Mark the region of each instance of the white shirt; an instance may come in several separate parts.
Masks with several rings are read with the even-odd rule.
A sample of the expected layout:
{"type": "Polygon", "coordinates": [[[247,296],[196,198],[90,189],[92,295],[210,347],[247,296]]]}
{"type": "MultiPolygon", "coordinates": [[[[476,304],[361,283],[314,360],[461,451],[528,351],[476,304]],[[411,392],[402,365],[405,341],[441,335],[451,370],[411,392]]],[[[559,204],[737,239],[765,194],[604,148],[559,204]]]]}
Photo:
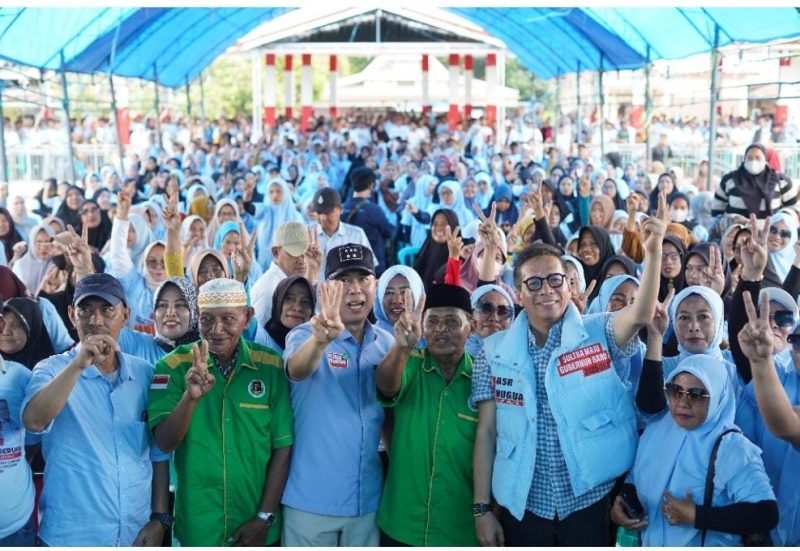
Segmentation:
{"type": "Polygon", "coordinates": [[[256,281],[250,290],[252,306],[254,309],[259,328],[263,327],[271,317],[272,302],[272,298],[278,284],[284,279],[288,277],[277,264],[273,261],[266,272],[260,277],[256,281]]]}
{"type": "MultiPolygon", "coordinates": [[[[363,230],[359,227],[342,222],[340,222],[339,227],[335,233],[329,237],[317,223],[312,226],[312,230],[316,232],[318,239],[319,247],[323,254],[319,275],[319,282],[325,281],[325,264],[327,255],[329,251],[336,247],[347,244],[359,244],[368,248],[372,251],[371,246],[363,230]]],[[[377,266],[377,258],[373,263],[377,266]]]]}

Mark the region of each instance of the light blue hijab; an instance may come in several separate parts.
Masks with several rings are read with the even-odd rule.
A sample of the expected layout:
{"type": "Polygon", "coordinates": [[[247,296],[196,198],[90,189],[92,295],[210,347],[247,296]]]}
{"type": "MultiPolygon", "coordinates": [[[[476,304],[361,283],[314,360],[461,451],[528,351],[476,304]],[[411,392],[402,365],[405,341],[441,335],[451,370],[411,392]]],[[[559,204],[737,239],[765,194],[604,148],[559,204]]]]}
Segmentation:
{"type": "Polygon", "coordinates": [[[288,222],[303,222],[303,216],[296,210],[288,184],[284,180],[278,178],[271,180],[267,187],[267,196],[264,201],[264,205],[268,212],[260,221],[256,229],[258,237],[257,244],[257,263],[265,272],[272,261],[272,245],[275,233],[280,226],[288,222]],[[272,204],[268,196],[269,188],[274,185],[280,186],[283,192],[283,201],[277,205],[272,204]]]}
{"type": "MultiPolygon", "coordinates": [[[[430,184],[436,182],[436,178],[430,175],[422,174],[418,178],[415,184],[414,194],[411,199],[411,203],[421,212],[427,212],[432,204],[432,193],[428,195],[427,190],[430,184]]],[[[401,219],[401,224],[411,226],[411,246],[421,247],[427,237],[429,225],[421,223],[408,212],[404,210],[401,219]]]]}
{"type": "MultiPolygon", "coordinates": [[[[214,242],[214,249],[221,252],[223,243],[226,236],[230,233],[236,233],[241,238],[240,247],[246,246],[245,240],[249,237],[241,235],[238,221],[227,221],[220,226],[215,235],[214,242]]],[[[257,262],[252,262],[248,275],[248,287],[254,283],[263,272],[260,268],[257,262]]],[[[228,273],[232,274],[236,273],[229,257],[226,257],[227,267],[228,273]]]]}
{"type": "Polygon", "coordinates": [[[454,211],[458,218],[460,227],[465,228],[471,223],[476,220],[475,214],[468,209],[464,201],[462,188],[458,181],[454,180],[448,180],[441,183],[439,189],[445,188],[452,191],[454,198],[453,204],[449,206],[442,201],[438,204],[429,205],[429,212],[432,208],[431,214],[439,209],[448,209],[454,211]]]}
{"type": "MultiPolygon", "coordinates": [[[[470,295],[470,300],[473,311],[481,298],[490,292],[494,291],[501,295],[506,301],[512,312],[512,316],[511,320],[513,323],[514,315],[514,301],[511,296],[506,290],[499,286],[494,284],[487,284],[476,288],[470,295]]],[[[465,349],[471,356],[475,357],[481,351],[483,344],[483,338],[473,331],[469,336],[465,345],[465,349]]]]}
{"type": "Polygon", "coordinates": [[[627,274],[619,274],[605,280],[601,286],[600,290],[596,298],[591,302],[584,315],[606,312],[608,310],[608,306],[611,297],[618,288],[624,283],[631,280],[638,288],[640,284],[638,279],[627,274]]]}
{"type": "Polygon", "coordinates": [[[374,312],[377,319],[377,325],[393,334],[394,328],[383,308],[383,300],[389,284],[394,277],[399,275],[404,277],[408,282],[413,297],[414,307],[418,304],[424,290],[424,286],[419,274],[410,267],[402,265],[395,265],[384,271],[378,281],[376,299],[374,303],[374,312]]]}
{"type": "MultiPolygon", "coordinates": [[[[701,532],[688,524],[670,525],[662,513],[662,499],[666,489],[679,500],[691,490],[695,504],[702,505],[708,464],[715,441],[725,430],[734,427],[735,403],[726,366],[717,358],[706,355],[692,355],[679,363],[667,376],[667,381],[672,381],[682,372],[690,373],[701,381],[710,395],[706,420],[694,430],[685,430],[676,423],[669,412],[646,428],[640,441],[631,475],[649,520],[642,534],[642,546],[700,546],[701,532]]],[[[759,496],[755,501],[774,498],[768,484],[764,487],[762,477],[752,476],[756,470],[763,470],[759,449],[741,434],[729,434],[723,439],[715,465],[713,506],[722,506],[732,503],[731,495],[759,496]],[[740,473],[751,473],[743,478],[740,473]]],[[[739,535],[708,531],[706,545],[734,546],[741,543],[739,535]]]]}
{"type": "Polygon", "coordinates": [[[796,215],[785,211],[780,211],[771,217],[771,223],[782,222],[786,225],[791,234],[787,244],[780,250],[775,252],[769,251],[769,259],[776,274],[782,283],[785,280],[795,259],[794,245],[798,238],[798,220],[796,215]]]}

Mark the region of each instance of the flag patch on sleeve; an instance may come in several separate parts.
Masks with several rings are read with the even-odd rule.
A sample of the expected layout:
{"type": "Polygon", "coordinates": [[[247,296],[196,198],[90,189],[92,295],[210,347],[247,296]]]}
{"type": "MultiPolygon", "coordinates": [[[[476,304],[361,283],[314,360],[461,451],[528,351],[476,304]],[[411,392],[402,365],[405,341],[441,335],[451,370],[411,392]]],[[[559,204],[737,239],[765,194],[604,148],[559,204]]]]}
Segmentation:
{"type": "Polygon", "coordinates": [[[155,390],[163,390],[167,388],[169,380],[169,375],[163,374],[157,374],[159,375],[154,375],[151,382],[150,389],[155,390]]]}

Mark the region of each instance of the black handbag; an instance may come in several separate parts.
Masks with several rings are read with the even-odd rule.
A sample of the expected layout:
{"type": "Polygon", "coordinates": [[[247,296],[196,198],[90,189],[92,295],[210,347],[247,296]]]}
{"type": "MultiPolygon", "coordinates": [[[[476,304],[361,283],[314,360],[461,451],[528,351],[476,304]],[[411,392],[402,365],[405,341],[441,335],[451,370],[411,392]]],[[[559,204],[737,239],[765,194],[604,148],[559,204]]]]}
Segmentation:
{"type": "MultiPolygon", "coordinates": [[[[705,508],[710,508],[712,503],[713,493],[713,482],[715,474],[715,463],[717,456],[719,447],[724,436],[730,433],[742,433],[738,428],[730,428],[719,435],[714,444],[709,462],[705,483],[703,506],[705,508]]],[[[743,546],[766,547],[772,547],[773,545],[769,532],[762,532],[751,534],[742,534],[742,540],[743,546]]],[[[701,546],[705,547],[705,542],[707,533],[707,529],[703,529],[701,533],[701,546]]]]}

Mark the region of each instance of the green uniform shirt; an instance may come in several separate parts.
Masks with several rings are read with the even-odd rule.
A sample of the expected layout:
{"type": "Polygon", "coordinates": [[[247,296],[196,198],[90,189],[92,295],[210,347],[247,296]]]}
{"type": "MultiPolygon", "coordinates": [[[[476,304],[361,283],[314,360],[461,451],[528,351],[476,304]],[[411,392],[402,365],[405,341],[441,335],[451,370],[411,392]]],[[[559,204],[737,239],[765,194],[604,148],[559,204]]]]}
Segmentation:
{"type": "Polygon", "coordinates": [[[473,450],[478,420],[468,403],[471,391],[472,359],[465,353],[449,385],[445,382],[438,364],[425,349],[413,351],[404,369],[400,392],[392,399],[387,399],[378,392],[379,402],[394,409],[394,424],[388,473],[378,512],[378,525],[389,536],[401,542],[415,546],[478,546],[472,513],[473,493],[473,450]]]}
{"type": "MultiPolygon", "coordinates": [[[[211,391],[199,400],[185,438],[175,451],[175,468],[178,480],[175,508],[175,534],[182,546],[219,546],[228,544],[228,540],[242,524],[256,516],[261,500],[272,450],[293,444],[293,426],[288,384],[283,368],[281,356],[272,349],[240,339],[238,359],[227,381],[213,358],[209,357],[209,371],[217,380],[211,391]]],[[[149,424],[152,430],[175,409],[185,390],[185,374],[192,366],[192,344],[179,347],[156,364],[149,395],[149,424]]],[[[279,511],[274,511],[279,517],[269,530],[266,545],[278,541],[281,530],[279,511]]]]}

